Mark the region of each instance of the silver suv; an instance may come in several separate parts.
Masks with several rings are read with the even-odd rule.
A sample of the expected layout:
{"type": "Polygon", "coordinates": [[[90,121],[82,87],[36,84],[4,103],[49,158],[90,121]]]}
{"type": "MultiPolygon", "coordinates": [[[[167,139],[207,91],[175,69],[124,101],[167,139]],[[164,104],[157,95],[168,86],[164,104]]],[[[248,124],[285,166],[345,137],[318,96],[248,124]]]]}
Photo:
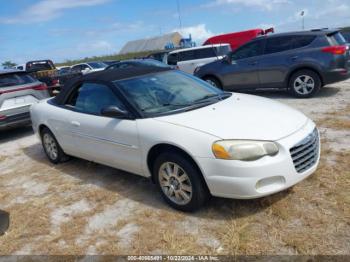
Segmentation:
{"type": "Polygon", "coordinates": [[[30,120],[29,107],[40,100],[50,97],[47,88],[46,84],[38,81],[23,71],[13,70],[6,70],[4,71],[0,71],[0,131],[12,127],[30,124],[30,120]]]}

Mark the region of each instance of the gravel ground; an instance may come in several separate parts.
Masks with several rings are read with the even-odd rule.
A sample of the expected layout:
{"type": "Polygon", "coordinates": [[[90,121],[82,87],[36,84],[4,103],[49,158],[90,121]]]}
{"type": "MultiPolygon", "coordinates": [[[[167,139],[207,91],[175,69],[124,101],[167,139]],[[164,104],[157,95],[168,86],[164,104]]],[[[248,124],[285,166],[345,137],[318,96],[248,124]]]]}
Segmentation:
{"type": "Polygon", "coordinates": [[[288,190],[275,195],[256,200],[234,200],[213,198],[204,209],[196,213],[188,214],[175,211],[162,202],[160,196],[155,187],[147,179],[86,161],[77,159],[56,166],[49,163],[37,138],[33,134],[30,128],[22,128],[0,133],[0,208],[11,213],[11,221],[9,231],[0,238],[0,255],[19,254],[168,254],[341,254],[350,254],[350,200],[349,196],[350,174],[350,82],[343,82],[324,88],[315,98],[304,100],[294,99],[283,93],[258,93],[263,96],[278,100],[302,111],[319,125],[322,141],[322,156],[320,166],[315,174],[308,179],[288,190]]]}

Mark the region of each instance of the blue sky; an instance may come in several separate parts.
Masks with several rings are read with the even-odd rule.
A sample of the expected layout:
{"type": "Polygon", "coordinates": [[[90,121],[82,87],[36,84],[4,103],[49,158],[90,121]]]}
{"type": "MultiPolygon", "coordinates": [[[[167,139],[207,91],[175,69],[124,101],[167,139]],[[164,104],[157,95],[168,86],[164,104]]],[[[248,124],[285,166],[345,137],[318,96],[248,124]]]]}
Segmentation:
{"type": "Polygon", "coordinates": [[[176,30],[182,32],[185,37],[190,33],[199,44],[208,37],[220,33],[238,31],[253,28],[265,28],[273,26],[280,31],[301,30],[301,22],[300,11],[305,10],[305,25],[307,29],[323,27],[329,27],[350,26],[350,0],[204,0],[179,0],[182,26],[180,31],[176,0],[127,0],[14,0],[8,1],[2,0],[0,11],[0,63],[6,60],[22,63],[28,60],[49,58],[56,62],[96,55],[117,53],[128,40],[154,36],[176,30]]]}

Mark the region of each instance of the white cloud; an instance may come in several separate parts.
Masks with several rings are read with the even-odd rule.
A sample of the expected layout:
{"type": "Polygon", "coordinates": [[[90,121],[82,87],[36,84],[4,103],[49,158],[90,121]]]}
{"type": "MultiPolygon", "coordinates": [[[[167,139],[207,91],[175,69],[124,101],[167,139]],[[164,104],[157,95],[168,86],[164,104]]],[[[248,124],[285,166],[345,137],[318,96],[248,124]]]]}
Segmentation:
{"type": "Polygon", "coordinates": [[[42,0],[37,3],[29,7],[18,14],[12,17],[4,18],[0,18],[0,23],[14,24],[17,23],[32,23],[48,21],[56,18],[60,16],[64,10],[73,8],[82,7],[93,6],[105,3],[110,0],[42,0]]]}
{"type": "Polygon", "coordinates": [[[200,24],[193,26],[185,27],[181,29],[178,28],[172,31],[174,31],[179,32],[182,36],[186,38],[191,34],[193,41],[200,43],[200,44],[205,40],[210,37],[214,35],[215,34],[208,29],[207,29],[205,24],[200,24]]]}
{"type": "Polygon", "coordinates": [[[220,6],[225,5],[231,5],[235,7],[243,6],[244,7],[257,8],[261,10],[268,11],[272,10],[277,7],[279,7],[282,5],[289,4],[291,0],[216,0],[206,5],[208,7],[220,6]]]}

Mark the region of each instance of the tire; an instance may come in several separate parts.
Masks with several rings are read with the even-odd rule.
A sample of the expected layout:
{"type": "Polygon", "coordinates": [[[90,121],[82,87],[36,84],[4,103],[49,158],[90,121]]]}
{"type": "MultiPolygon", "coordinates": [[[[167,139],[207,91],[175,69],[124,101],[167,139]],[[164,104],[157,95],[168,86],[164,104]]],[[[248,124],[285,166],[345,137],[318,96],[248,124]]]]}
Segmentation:
{"type": "Polygon", "coordinates": [[[320,89],[322,85],[321,79],[317,73],[311,70],[300,70],[293,74],[290,79],[288,88],[291,94],[296,97],[299,98],[309,98],[315,95],[320,89]]]}
{"type": "Polygon", "coordinates": [[[202,175],[196,166],[187,158],[176,152],[167,152],[158,156],[154,163],[153,173],[157,186],[162,195],[163,199],[172,207],[178,210],[189,212],[192,212],[202,207],[209,198],[209,193],[205,184],[201,177],[202,175]],[[164,177],[169,176],[168,180],[164,177]],[[176,166],[178,171],[176,173],[176,166]]]}
{"type": "Polygon", "coordinates": [[[46,154],[48,158],[53,164],[57,164],[69,160],[69,156],[66,155],[63,151],[52,132],[47,128],[44,128],[41,133],[41,135],[42,145],[46,154]]]}
{"type": "Polygon", "coordinates": [[[214,77],[205,77],[202,79],[211,85],[217,88],[222,89],[223,89],[222,85],[218,79],[214,77]]]}

